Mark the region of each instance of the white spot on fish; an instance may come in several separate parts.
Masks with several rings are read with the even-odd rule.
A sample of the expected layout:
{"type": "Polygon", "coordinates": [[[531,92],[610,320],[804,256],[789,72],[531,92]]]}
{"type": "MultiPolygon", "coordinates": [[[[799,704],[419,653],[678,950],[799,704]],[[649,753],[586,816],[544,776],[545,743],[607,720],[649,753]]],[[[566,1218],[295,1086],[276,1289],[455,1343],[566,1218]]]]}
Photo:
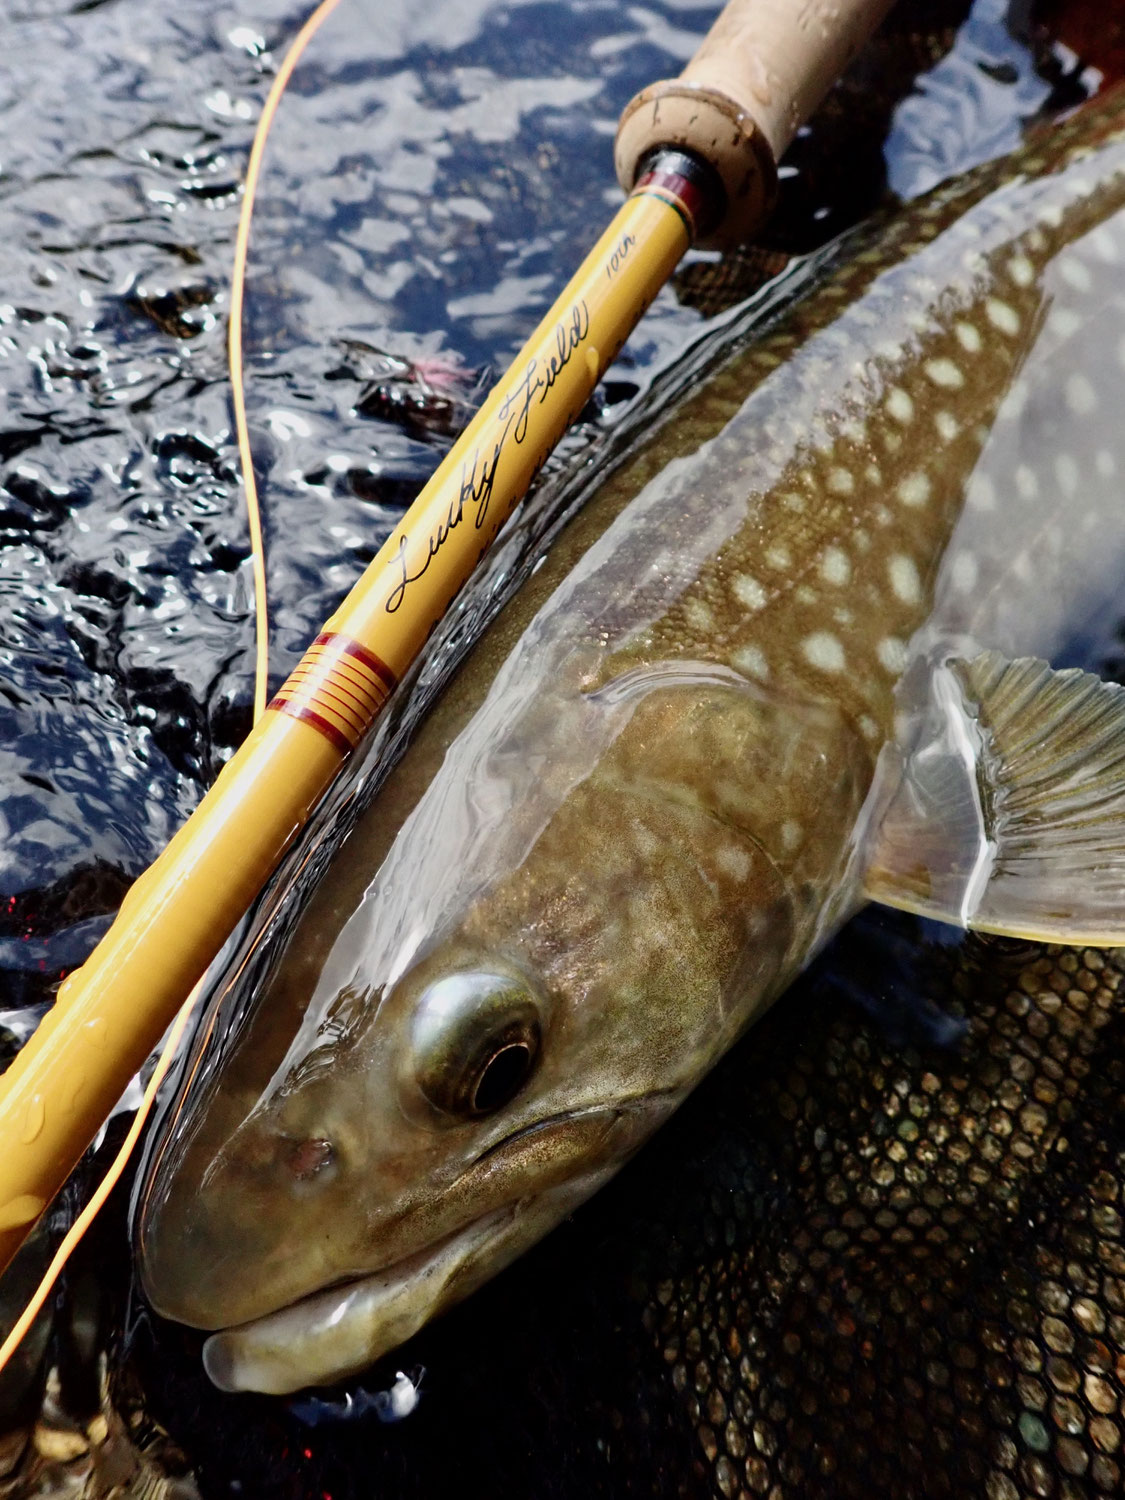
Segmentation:
{"type": "Polygon", "coordinates": [[[719,845],[714,854],[715,864],[723,874],[739,883],[744,882],[750,872],[752,861],[748,851],[736,845],[719,845]]]}
{"type": "Polygon", "coordinates": [[[1063,453],[1056,456],[1055,463],[1055,473],[1060,489],[1064,495],[1071,497],[1077,492],[1079,477],[1079,470],[1078,465],[1074,457],[1068,454],[1063,453]]]}
{"type": "Polygon", "coordinates": [[[782,543],[775,543],[766,549],[763,555],[768,566],[776,570],[788,570],[792,565],[792,556],[788,546],[782,543]]]}
{"type": "Polygon", "coordinates": [[[904,425],[910,423],[914,416],[914,404],[910,396],[903,388],[897,386],[891,388],[887,395],[885,403],[886,410],[893,419],[904,425]]]}
{"type": "Polygon", "coordinates": [[[1117,471],[1117,465],[1114,456],[1110,451],[1103,449],[1096,454],[1095,463],[1099,475],[1108,478],[1113,477],[1117,471]]]}
{"type": "Polygon", "coordinates": [[[865,467],[864,472],[864,476],[867,482],[874,487],[881,487],[883,480],[882,473],[877,464],[870,462],[865,467]]]}
{"type": "Polygon", "coordinates": [[[916,471],[902,479],[897,487],[897,495],[903,505],[912,508],[924,506],[931,497],[932,487],[929,477],[923,471],[916,471]]]}
{"type": "Polygon", "coordinates": [[[967,493],[967,504],[978,511],[993,511],[996,507],[996,492],[994,484],[990,477],[984,474],[978,474],[971,479],[967,493]]]}
{"type": "Polygon", "coordinates": [[[1061,340],[1069,339],[1077,333],[1083,326],[1083,318],[1071,309],[1059,307],[1052,310],[1049,316],[1049,326],[1061,340]]]}
{"type": "Polygon", "coordinates": [[[995,297],[991,297],[986,300],[985,309],[986,315],[994,327],[999,331],[1010,336],[1014,336],[1019,332],[1020,322],[1018,313],[1010,305],[995,297]]]}
{"type": "Polygon", "coordinates": [[[803,830],[801,825],[793,820],[786,820],[782,825],[780,831],[781,846],[784,852],[791,853],[797,849],[803,837],[803,830]]]}
{"type": "Polygon", "coordinates": [[[976,556],[971,552],[961,552],[954,559],[951,570],[951,578],[954,589],[964,593],[969,592],[975,588],[979,575],[979,566],[976,556]]]}
{"type": "Polygon", "coordinates": [[[957,338],[963,349],[970,353],[976,353],[980,351],[982,344],[980,333],[974,325],[965,321],[959,321],[955,326],[955,331],[957,338]]]}
{"type": "Polygon", "coordinates": [[[660,840],[652,831],[640,823],[635,823],[633,827],[633,841],[634,847],[642,859],[647,859],[657,853],[660,847],[660,840]]]}
{"type": "Polygon", "coordinates": [[[889,674],[896,675],[901,674],[906,662],[906,649],[902,640],[896,637],[885,637],[879,644],[877,648],[877,655],[880,663],[889,674]]]}
{"type": "Polygon", "coordinates": [[[714,630],[715,623],[713,611],[704,601],[697,598],[689,598],[686,602],[684,608],[685,619],[692,629],[699,632],[710,632],[714,630]]]}
{"type": "Polygon", "coordinates": [[[806,637],[802,643],[802,651],[807,661],[817,669],[829,673],[840,673],[846,668],[846,658],[843,646],[835,635],[826,631],[817,631],[806,637]]]}
{"type": "Polygon", "coordinates": [[[836,494],[852,494],[855,487],[853,474],[843,467],[836,467],[829,471],[827,478],[828,488],[836,494]]]}
{"type": "Polygon", "coordinates": [[[731,665],[737,670],[759,681],[767,681],[771,672],[763,651],[755,645],[742,645],[731,654],[731,665]]]}
{"type": "Polygon", "coordinates": [[[1059,262],[1059,272],[1062,277],[1071,287],[1080,292],[1088,292],[1092,286],[1092,276],[1087,266],[1073,255],[1064,255],[1059,262]]]}
{"type": "Polygon", "coordinates": [[[851,534],[851,542],[856,551],[860,553],[865,553],[870,550],[871,540],[869,533],[865,530],[861,528],[856,528],[851,534]]]}
{"type": "Polygon", "coordinates": [[[833,612],[833,619],[835,623],[843,627],[850,627],[854,622],[854,616],[852,611],[844,607],[837,607],[833,612]]]}
{"type": "Polygon", "coordinates": [[[1115,264],[1119,257],[1119,252],[1117,242],[1107,226],[1103,224],[1087,237],[1087,242],[1096,252],[1103,261],[1109,264],[1115,264]]]}
{"type": "Polygon", "coordinates": [[[1029,399],[1029,386],[1027,381],[1021,378],[1015,382],[1009,391],[998,414],[998,420],[1008,423],[1016,422],[1021,417],[1029,399]]]}
{"type": "Polygon", "coordinates": [[[763,586],[749,574],[740,574],[735,576],[732,585],[733,592],[738,600],[748,609],[754,611],[760,610],[766,604],[768,596],[763,586]]]}
{"type": "Polygon", "coordinates": [[[846,586],[851,578],[851,562],[846,552],[841,547],[831,546],[824,550],[820,563],[820,576],[825,582],[837,586],[846,586]]]}
{"type": "Polygon", "coordinates": [[[939,357],[926,362],[923,368],[930,380],[942,388],[951,389],[960,389],[964,384],[964,378],[961,371],[953,360],[946,357],[939,357]]]}
{"type": "Polygon", "coordinates": [[[904,603],[913,605],[920,602],[922,593],[921,583],[917,568],[912,558],[904,554],[895,554],[890,560],[888,568],[892,588],[896,596],[904,603]]]}
{"type": "Polygon", "coordinates": [[[867,739],[874,741],[880,737],[880,732],[878,724],[871,716],[865,714],[859,718],[858,723],[860,730],[867,739]]]}
{"type": "Polygon", "coordinates": [[[834,434],[822,416],[814,416],[808,426],[807,433],[815,450],[825,455],[830,454],[835,446],[835,438],[834,434]]]}
{"type": "Polygon", "coordinates": [[[1018,466],[1015,472],[1015,481],[1017,490],[1023,499],[1033,499],[1038,493],[1039,487],[1037,478],[1033,470],[1027,464],[1018,466]]]}
{"type": "Polygon", "coordinates": [[[1065,397],[1068,408],[1076,415],[1087,415],[1095,409],[1098,403],[1096,392],[1089,378],[1080,373],[1074,373],[1067,379],[1065,390],[1065,397]]]}
{"type": "Polygon", "coordinates": [[[895,453],[901,448],[903,440],[901,434],[892,430],[886,430],[883,434],[883,443],[889,453],[895,453]]]}
{"type": "Polygon", "coordinates": [[[943,441],[950,442],[960,433],[960,425],[950,412],[939,410],[933,418],[939,435],[943,441]]]}
{"type": "Polygon", "coordinates": [[[1007,267],[1008,272],[1012,280],[1019,286],[1025,288],[1030,286],[1034,279],[1034,268],[1030,260],[1025,255],[1015,255],[1009,261],[1007,267]]]}
{"type": "Polygon", "coordinates": [[[780,495],[781,502],[789,512],[797,514],[803,513],[806,507],[806,498],[797,491],[787,491],[780,495]]]}
{"type": "MultiPolygon", "coordinates": [[[[932,300],[937,296],[939,287],[932,277],[925,275],[915,275],[910,279],[909,286],[910,292],[921,299],[932,300]]],[[[919,308],[908,311],[908,323],[915,331],[924,332],[932,325],[932,318],[924,309],[919,308]]],[[[902,248],[908,253],[926,248],[918,243],[915,247],[906,246],[902,248]]]]}

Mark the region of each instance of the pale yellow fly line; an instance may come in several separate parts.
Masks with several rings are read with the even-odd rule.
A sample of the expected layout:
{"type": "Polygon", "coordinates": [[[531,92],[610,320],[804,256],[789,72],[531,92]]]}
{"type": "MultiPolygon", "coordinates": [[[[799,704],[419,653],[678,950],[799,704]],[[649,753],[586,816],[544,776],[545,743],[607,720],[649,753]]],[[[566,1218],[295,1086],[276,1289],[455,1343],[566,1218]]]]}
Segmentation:
{"type": "Polygon", "coordinates": [[[236,238],[230,297],[228,348],[234,415],[249,525],[253,568],[256,629],[256,661],[254,707],[255,724],[266,708],[268,673],[268,612],[264,549],[260,512],[246,412],[243,355],[243,306],[252,214],[267,138],[283,93],[300,58],[317,30],[337,7],[341,0],[321,0],[296,36],[267,94],[252,144],[245,177],[243,198],[236,238]]]}
{"type": "Polygon", "coordinates": [[[30,1329],[71,1255],[91,1225],[120,1178],[146,1123],[160,1086],[171,1065],[202,986],[201,981],[192,991],[174,1021],[126,1137],[109,1168],[63,1239],[41,1281],[0,1348],[0,1371],[4,1368],[30,1329]]]}
{"type": "MultiPolygon", "coordinates": [[[[296,66],[315,33],[341,1],[321,0],[295,37],[267,94],[254,136],[246,170],[231,280],[228,349],[234,415],[249,527],[255,598],[255,684],[253,717],[256,724],[265,710],[268,679],[269,623],[263,534],[246,411],[243,352],[243,307],[252,215],[267,139],[280,100],[296,66]]],[[[34,1322],[69,1259],[121,1177],[146,1124],[161,1085],[170,1068],[203,985],[202,979],[193,989],[171,1027],[126,1137],[98,1186],[60,1244],[44,1276],[0,1348],[0,1372],[4,1369],[34,1322]]]]}

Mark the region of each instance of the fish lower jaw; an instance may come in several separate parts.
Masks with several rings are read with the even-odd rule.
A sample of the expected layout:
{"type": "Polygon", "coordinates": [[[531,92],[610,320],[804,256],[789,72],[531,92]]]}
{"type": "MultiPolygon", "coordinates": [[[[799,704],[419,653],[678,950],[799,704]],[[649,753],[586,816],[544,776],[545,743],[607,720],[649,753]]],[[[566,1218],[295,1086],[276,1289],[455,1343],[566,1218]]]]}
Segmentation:
{"type": "Polygon", "coordinates": [[[210,1335],[203,1347],[203,1363],[212,1383],[226,1392],[251,1391],[276,1395],[288,1394],[304,1387],[331,1383],[361,1371],[411,1336],[433,1316],[462,1297],[520,1251],[522,1239],[501,1262],[497,1258],[520,1217],[521,1204],[515,1203],[475,1220],[438,1243],[375,1272],[313,1294],[275,1312],[210,1335]],[[473,1278],[474,1265],[485,1251],[485,1264],[473,1278]]]}
{"type": "Polygon", "coordinates": [[[206,1340],[202,1357],[209,1377],[219,1389],[280,1395],[353,1376],[404,1342],[431,1319],[477,1289],[571,1213],[610,1178],[677,1103],[681,1093],[669,1091],[571,1112],[508,1137],[478,1159],[477,1167],[493,1171],[501,1160],[510,1172],[520,1152],[536,1144],[546,1126],[582,1125],[588,1133],[569,1143],[566,1174],[523,1195],[513,1183],[513,1196],[504,1204],[478,1216],[434,1244],[359,1278],[321,1290],[251,1321],[218,1331],[206,1340]],[[578,1166],[581,1154],[594,1156],[578,1166]]]}

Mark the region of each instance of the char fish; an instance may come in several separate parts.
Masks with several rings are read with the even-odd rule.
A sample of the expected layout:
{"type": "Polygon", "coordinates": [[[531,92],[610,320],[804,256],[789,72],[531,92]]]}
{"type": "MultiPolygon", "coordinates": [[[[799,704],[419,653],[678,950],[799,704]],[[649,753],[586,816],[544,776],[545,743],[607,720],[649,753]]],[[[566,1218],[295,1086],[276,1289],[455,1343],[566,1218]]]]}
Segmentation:
{"type": "Polygon", "coordinates": [[[990,931],[1069,941],[1125,942],[1125,694],[1065,662],[1122,575],[1118,415],[1125,397],[1125,103],[1116,95],[1006,162],[978,172],[855,242],[797,310],[718,374],[598,493],[476,647],[405,757],[335,857],[291,935],[273,956],[249,1021],[204,1085],[186,1091],[151,1162],[137,1231],[142,1282],[159,1312],[210,1331],[204,1363],[219,1386],[279,1393],[358,1371],[517,1256],[611,1176],[867,897],[990,931]]]}

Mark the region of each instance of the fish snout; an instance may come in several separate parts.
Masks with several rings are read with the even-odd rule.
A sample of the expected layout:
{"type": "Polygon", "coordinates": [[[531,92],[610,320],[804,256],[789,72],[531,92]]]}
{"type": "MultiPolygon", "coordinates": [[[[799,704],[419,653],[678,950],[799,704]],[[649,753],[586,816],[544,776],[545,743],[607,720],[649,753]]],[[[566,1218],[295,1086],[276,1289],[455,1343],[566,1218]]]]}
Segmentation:
{"type": "Polygon", "coordinates": [[[387,1224],[379,1268],[347,1281],[337,1281],[264,1317],[222,1330],[206,1342],[203,1358],[210,1377],[220,1388],[282,1394],[310,1384],[323,1384],[353,1375],[406,1340],[434,1316],[463,1299],[572,1212],[616,1171],[677,1103],[675,1096],[634,1098],[546,1119],[516,1131],[487,1151],[431,1201],[417,1203],[393,1226],[387,1224]]]}
{"type": "Polygon", "coordinates": [[[143,1204],[138,1231],[138,1266],[144,1292],[159,1315],[200,1328],[219,1328],[267,1313],[338,1274],[335,1266],[355,1252],[347,1240],[353,1216],[332,1209],[343,1185],[339,1147],[327,1132],[300,1137],[259,1130],[201,1167],[189,1155],[174,1171],[159,1173],[143,1204]]]}

